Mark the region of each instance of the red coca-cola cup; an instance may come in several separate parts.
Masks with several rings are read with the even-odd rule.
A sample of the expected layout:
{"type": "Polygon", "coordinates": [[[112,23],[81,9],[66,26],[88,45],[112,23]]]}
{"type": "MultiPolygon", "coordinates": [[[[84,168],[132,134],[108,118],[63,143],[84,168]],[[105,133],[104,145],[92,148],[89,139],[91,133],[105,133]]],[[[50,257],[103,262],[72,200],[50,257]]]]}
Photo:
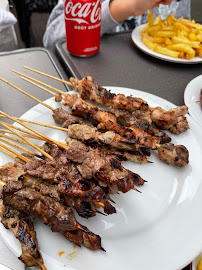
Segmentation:
{"type": "Polygon", "coordinates": [[[78,56],[90,56],[95,54],[99,52],[100,46],[100,41],[101,19],[101,0],[65,0],[64,10],[65,14],[66,36],[67,46],[67,50],[72,54],[78,56]]]}

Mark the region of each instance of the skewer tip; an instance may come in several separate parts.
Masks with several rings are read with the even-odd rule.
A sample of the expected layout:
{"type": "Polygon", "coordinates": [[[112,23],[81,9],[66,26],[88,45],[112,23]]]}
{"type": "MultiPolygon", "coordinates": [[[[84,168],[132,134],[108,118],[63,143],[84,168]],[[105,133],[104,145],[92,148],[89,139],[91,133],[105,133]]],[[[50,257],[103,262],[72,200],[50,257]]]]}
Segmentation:
{"type": "Polygon", "coordinates": [[[94,234],[92,234],[92,233],[88,231],[79,224],[77,222],[76,228],[77,226],[77,229],[81,230],[83,232],[88,234],[92,236],[94,236],[94,234]]]}
{"type": "Polygon", "coordinates": [[[41,269],[42,270],[47,270],[47,269],[43,263],[40,267],[41,269]]]}
{"type": "Polygon", "coordinates": [[[103,251],[106,252],[106,250],[102,247],[99,248],[103,251]]]}

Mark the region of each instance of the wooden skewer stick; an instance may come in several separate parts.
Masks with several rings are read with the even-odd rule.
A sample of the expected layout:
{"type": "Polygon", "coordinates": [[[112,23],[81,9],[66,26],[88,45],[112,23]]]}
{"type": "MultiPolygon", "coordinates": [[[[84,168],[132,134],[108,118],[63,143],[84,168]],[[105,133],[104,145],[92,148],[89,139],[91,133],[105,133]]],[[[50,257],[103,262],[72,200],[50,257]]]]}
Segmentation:
{"type": "Polygon", "coordinates": [[[12,69],[13,72],[18,73],[16,74],[23,76],[20,78],[24,77],[31,80],[32,81],[36,82],[49,88],[57,92],[65,95],[66,93],[52,86],[40,81],[35,79],[35,78],[28,76],[22,73],[12,69]]]}
{"type": "MultiPolygon", "coordinates": [[[[62,131],[66,131],[67,133],[68,129],[56,126],[54,126],[38,122],[24,119],[19,118],[15,117],[14,118],[20,121],[29,123],[34,124],[41,126],[48,127],[48,128],[57,129],[62,131]]],[[[0,115],[0,117],[5,117],[2,115],[0,115]]]]}
{"type": "Polygon", "coordinates": [[[0,120],[1,125],[2,125],[7,128],[11,131],[17,136],[21,138],[21,139],[25,141],[31,146],[47,157],[51,160],[53,160],[53,157],[48,154],[44,151],[38,146],[37,146],[30,141],[24,137],[19,133],[13,130],[6,124],[1,121],[0,120]]]}
{"type": "Polygon", "coordinates": [[[55,110],[50,106],[43,102],[37,98],[29,94],[28,93],[17,86],[9,82],[1,77],[0,76],[0,80],[4,82],[12,87],[16,89],[22,93],[28,96],[29,97],[30,97],[39,103],[40,103],[46,107],[52,110],[53,111],[55,110]]]}
{"type": "Polygon", "coordinates": [[[6,139],[2,138],[0,138],[0,141],[6,142],[6,143],[10,144],[10,145],[20,149],[23,151],[24,151],[34,156],[38,155],[36,153],[29,150],[25,148],[24,147],[14,143],[6,139]]]}
{"type": "MultiPolygon", "coordinates": [[[[8,138],[9,139],[20,143],[25,144],[27,145],[28,144],[24,141],[16,138],[12,136],[9,136],[0,132],[0,137],[8,138]]],[[[11,131],[7,130],[8,131],[5,130],[6,133],[10,133],[13,134],[11,131]]],[[[22,135],[24,136],[23,133],[22,135]]]]}
{"type": "Polygon", "coordinates": [[[39,71],[28,67],[27,66],[23,66],[24,68],[37,73],[42,75],[53,79],[61,82],[65,84],[67,84],[71,86],[73,85],[69,82],[65,80],[55,77],[51,75],[49,75],[45,73],[39,71]]]}
{"type": "MultiPolygon", "coordinates": [[[[11,128],[16,130],[21,131],[21,132],[26,134],[30,136],[29,137],[36,139],[39,139],[39,141],[41,137],[37,136],[34,134],[28,131],[15,126],[7,123],[7,125],[11,128]]],[[[24,134],[21,135],[26,136],[24,134]]],[[[6,118],[8,117],[3,116],[6,118]]]]}
{"type": "Polygon", "coordinates": [[[11,157],[15,159],[16,157],[17,156],[8,151],[0,147],[0,151],[11,157]]]}
{"type": "Polygon", "coordinates": [[[27,158],[20,154],[14,150],[1,143],[0,142],[0,147],[1,147],[9,151],[14,154],[14,155],[18,157],[24,161],[27,162],[31,160],[27,158]]]}
{"type": "Polygon", "coordinates": [[[41,270],[47,270],[47,269],[43,263],[42,265],[40,265],[41,270]]]}
{"type": "MultiPolygon", "coordinates": [[[[52,91],[34,82],[28,79],[23,77],[22,75],[21,77],[22,79],[32,84],[33,85],[34,85],[43,90],[49,93],[54,96],[57,96],[55,95],[57,94],[52,91]]],[[[65,96],[65,93],[64,94],[65,96]]]]}
{"type": "MultiPolygon", "coordinates": [[[[62,149],[68,150],[69,147],[66,144],[64,147],[64,143],[57,142],[46,136],[39,132],[23,123],[16,119],[8,115],[2,111],[0,109],[0,114],[2,114],[8,118],[14,121],[15,121],[26,128],[33,132],[39,136],[43,138],[44,138],[44,140],[52,143],[55,144],[59,147],[64,148],[62,149]]],[[[1,121],[0,121],[1,123],[3,122],[1,121]]],[[[44,152],[44,153],[48,154],[45,152],[44,152]]],[[[21,138],[24,139],[26,138],[21,138]]]]}

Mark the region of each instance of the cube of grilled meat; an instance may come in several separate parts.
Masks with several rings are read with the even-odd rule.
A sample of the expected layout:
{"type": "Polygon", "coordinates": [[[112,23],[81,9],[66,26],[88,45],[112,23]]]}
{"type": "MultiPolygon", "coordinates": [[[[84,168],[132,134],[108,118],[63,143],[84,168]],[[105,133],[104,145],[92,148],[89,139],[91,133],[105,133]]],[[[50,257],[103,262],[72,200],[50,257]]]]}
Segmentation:
{"type": "Polygon", "coordinates": [[[1,222],[4,226],[6,229],[10,229],[13,233],[14,235],[20,242],[22,250],[22,255],[18,258],[25,264],[29,267],[37,266],[41,267],[44,264],[43,259],[39,250],[38,243],[34,229],[33,225],[30,219],[24,216],[19,212],[18,211],[8,207],[5,207],[2,203],[2,199],[1,202],[0,210],[1,216],[1,222]]]}
{"type": "Polygon", "coordinates": [[[54,121],[58,124],[63,126],[61,127],[67,128],[69,125],[74,124],[81,124],[83,123],[81,119],[70,114],[62,108],[58,108],[53,111],[53,117],[54,121]]]}
{"type": "Polygon", "coordinates": [[[177,135],[180,134],[185,131],[189,129],[189,125],[187,120],[186,117],[182,116],[180,116],[176,119],[178,119],[178,122],[176,124],[169,128],[169,131],[172,133],[177,135]]]}
{"type": "MultiPolygon", "coordinates": [[[[174,129],[171,128],[177,124],[177,123],[182,121],[182,117],[183,117],[187,114],[188,110],[188,107],[184,105],[185,106],[180,106],[169,110],[167,111],[161,108],[162,107],[151,108],[152,113],[151,116],[153,121],[156,125],[158,127],[165,130],[166,129],[171,131],[176,132],[176,128],[174,129]]],[[[184,125],[185,125],[183,129],[182,128],[182,124],[180,124],[180,127],[181,131],[185,131],[189,128],[188,123],[187,121],[183,121],[184,125]]],[[[175,134],[179,134],[180,132],[180,130],[178,130],[177,133],[173,133],[175,134]]]]}
{"type": "Polygon", "coordinates": [[[181,167],[186,166],[189,162],[189,153],[186,147],[182,145],[178,145],[174,146],[174,144],[168,143],[167,144],[163,144],[163,145],[159,147],[158,152],[158,157],[163,161],[168,164],[177,165],[175,166],[181,167]]]}
{"type": "Polygon", "coordinates": [[[70,81],[73,86],[73,89],[79,92],[82,99],[89,99],[95,103],[103,105],[107,107],[111,106],[115,108],[128,110],[129,111],[133,111],[139,109],[144,110],[148,110],[148,105],[145,101],[140,98],[135,98],[131,96],[126,96],[122,94],[113,94],[108,90],[99,85],[94,85],[93,78],[89,76],[86,78],[81,79],[83,80],[79,80],[75,78],[70,78],[70,81]]]}
{"type": "Polygon", "coordinates": [[[85,230],[89,232],[89,234],[84,232],[78,231],[80,230],[65,232],[64,236],[69,240],[75,243],[76,245],[81,246],[82,244],[88,248],[92,250],[95,250],[100,249],[104,250],[105,249],[101,248],[101,238],[97,235],[88,230],[88,228],[83,226],[82,226],[85,230]]]}
{"type": "Polygon", "coordinates": [[[55,96],[55,102],[61,102],[62,100],[62,94],[60,93],[56,93],[55,96]]]}
{"type": "Polygon", "coordinates": [[[68,138],[67,141],[70,147],[66,152],[67,157],[75,162],[82,163],[76,167],[84,178],[90,179],[93,177],[98,181],[100,186],[108,186],[110,194],[117,193],[119,189],[124,193],[130,190],[130,189],[134,189],[134,184],[142,185],[144,181],[141,177],[135,174],[133,175],[129,171],[122,167],[114,157],[111,159],[103,154],[100,150],[96,149],[90,149],[82,143],[78,141],[72,140],[68,138]],[[134,178],[136,181],[139,177],[139,180],[134,183],[134,178]],[[80,153],[80,156],[77,154],[80,153]]]}
{"type": "Polygon", "coordinates": [[[13,162],[9,162],[7,163],[3,166],[0,169],[0,178],[2,181],[7,182],[14,179],[14,178],[16,179],[21,175],[24,173],[24,169],[22,168],[17,167],[16,164],[11,163],[13,162]]]}
{"type": "Polygon", "coordinates": [[[25,166],[25,170],[29,175],[37,177],[48,181],[51,183],[58,183],[57,176],[58,169],[47,163],[46,161],[42,160],[32,159],[32,160],[26,163],[25,166]]]}

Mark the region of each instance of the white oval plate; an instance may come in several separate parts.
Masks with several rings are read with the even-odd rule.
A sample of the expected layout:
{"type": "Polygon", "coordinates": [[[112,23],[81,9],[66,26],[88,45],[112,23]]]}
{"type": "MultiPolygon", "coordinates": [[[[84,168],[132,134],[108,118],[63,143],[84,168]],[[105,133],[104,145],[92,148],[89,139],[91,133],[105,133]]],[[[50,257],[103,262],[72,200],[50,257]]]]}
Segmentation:
{"type": "Polygon", "coordinates": [[[202,125],[202,109],[200,103],[201,102],[196,102],[200,100],[200,91],[202,88],[202,75],[200,75],[189,82],[189,83],[185,89],[184,96],[184,100],[185,104],[189,107],[189,114],[198,122],[201,127],[202,125]]]}
{"type": "Polygon", "coordinates": [[[202,63],[202,58],[198,57],[194,57],[193,59],[186,60],[188,59],[175,58],[165,55],[161,54],[157,52],[153,51],[146,46],[141,40],[141,32],[145,26],[145,23],[144,25],[140,25],[140,26],[135,28],[132,32],[131,36],[132,40],[137,47],[144,52],[152,56],[160,59],[163,60],[171,62],[187,64],[193,64],[202,63]]]}
{"type": "MultiPolygon", "coordinates": [[[[142,194],[132,190],[126,194],[115,195],[111,198],[116,201],[117,213],[106,217],[99,215],[87,220],[77,217],[79,223],[88,226],[90,230],[100,235],[102,239],[102,245],[107,252],[89,250],[84,247],[74,249],[72,244],[59,233],[54,233],[38,220],[35,225],[40,248],[42,252],[47,270],[62,270],[66,269],[77,270],[109,270],[113,269],[120,270],[146,270],[150,269],[161,270],[179,270],[187,265],[201,252],[202,242],[202,217],[201,213],[202,199],[202,177],[201,170],[202,158],[201,131],[198,125],[189,115],[188,120],[190,127],[188,131],[178,136],[172,136],[174,144],[183,144],[188,148],[190,155],[190,164],[182,169],[167,165],[158,160],[154,151],[150,159],[154,164],[137,164],[130,162],[122,162],[125,167],[139,174],[149,182],[140,188],[142,194]],[[66,252],[61,257],[57,257],[60,251],[66,252]],[[73,256],[67,256],[73,252],[73,256]]],[[[169,102],[151,94],[131,89],[116,87],[106,87],[114,92],[140,97],[148,101],[150,106],[162,106],[165,110],[175,106],[169,102]]],[[[37,105],[21,117],[54,125],[51,111],[41,105],[37,105]]],[[[21,251],[19,243],[7,229],[0,225],[0,234],[9,248],[19,257],[21,251]]],[[[65,140],[66,133],[37,126],[37,130],[56,140],[65,140]]],[[[0,164],[4,164],[12,159],[1,153],[0,164]]],[[[52,98],[45,102],[55,108],[60,106],[52,98]]]]}

